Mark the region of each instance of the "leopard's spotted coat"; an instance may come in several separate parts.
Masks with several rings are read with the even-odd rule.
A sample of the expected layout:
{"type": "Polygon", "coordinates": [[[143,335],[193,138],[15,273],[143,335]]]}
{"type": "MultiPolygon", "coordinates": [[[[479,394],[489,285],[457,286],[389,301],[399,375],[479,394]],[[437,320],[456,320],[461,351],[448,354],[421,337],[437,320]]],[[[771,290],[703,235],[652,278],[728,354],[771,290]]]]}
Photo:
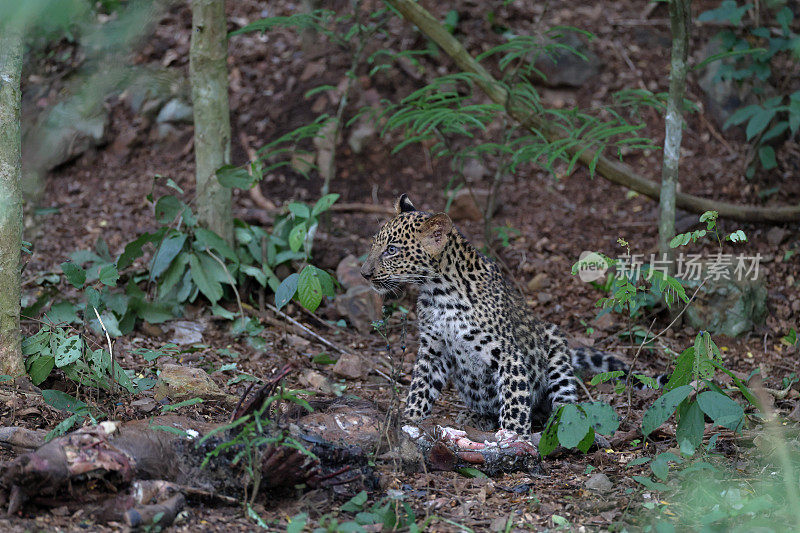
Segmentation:
{"type": "Polygon", "coordinates": [[[414,421],[426,417],[448,380],[452,380],[468,408],[478,419],[525,436],[531,434],[533,422],[544,422],[554,408],[577,400],[574,368],[593,373],[628,368],[619,359],[594,349],[570,349],[557,326],[534,319],[521,295],[507,283],[495,264],[474,248],[443,213],[433,214],[417,211],[405,194],[396,203],[397,216],[383,226],[374,238],[371,250],[361,273],[381,294],[399,294],[406,283],[419,285],[417,305],[419,348],[405,410],[406,417],[414,421]]]}

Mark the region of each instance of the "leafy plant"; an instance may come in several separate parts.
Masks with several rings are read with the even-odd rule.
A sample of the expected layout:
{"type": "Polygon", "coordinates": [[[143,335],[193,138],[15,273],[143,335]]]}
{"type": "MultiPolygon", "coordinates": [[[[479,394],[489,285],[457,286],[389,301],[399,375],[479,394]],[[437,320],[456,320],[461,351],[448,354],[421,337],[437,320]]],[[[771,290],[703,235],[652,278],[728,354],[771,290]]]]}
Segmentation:
{"type": "Polygon", "coordinates": [[[619,417],[611,405],[601,402],[583,402],[578,404],[570,404],[562,406],[552,414],[546,425],[539,443],[539,450],[543,457],[553,452],[559,444],[567,448],[576,448],[585,453],[595,441],[595,433],[610,435],[614,433],[619,426],[619,417]]]}
{"type": "MultiPolygon", "coordinates": [[[[762,24],[750,26],[743,22],[744,15],[752,8],[752,4],[740,4],[734,0],[723,0],[717,8],[701,13],[697,20],[729,24],[733,27],[722,30],[716,35],[721,44],[722,52],[707,59],[703,64],[715,59],[730,58],[730,60],[722,63],[717,74],[720,79],[751,83],[751,91],[760,98],[760,103],[742,106],[725,121],[724,129],[734,125],[745,124],[746,139],[754,144],[760,165],[765,171],[777,167],[773,143],[788,132],[794,136],[800,127],[800,91],[768,97],[764,88],[766,82],[775,75],[775,69],[780,68],[779,58],[786,57],[796,60],[800,57],[800,36],[793,30],[794,12],[784,1],[767,2],[761,11],[764,15],[762,22],[771,16],[777,26],[762,24]]],[[[756,171],[755,159],[747,168],[747,177],[752,177],[756,171]]]]}

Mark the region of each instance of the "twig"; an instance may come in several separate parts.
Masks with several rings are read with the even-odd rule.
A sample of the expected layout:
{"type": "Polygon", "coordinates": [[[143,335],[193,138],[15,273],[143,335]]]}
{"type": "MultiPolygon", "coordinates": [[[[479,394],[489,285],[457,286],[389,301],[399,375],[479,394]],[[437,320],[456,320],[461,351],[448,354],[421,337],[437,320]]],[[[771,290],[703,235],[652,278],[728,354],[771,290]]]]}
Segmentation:
{"type": "MultiPolygon", "coordinates": [[[[256,183],[249,191],[249,195],[255,204],[265,210],[272,210],[276,208],[275,204],[264,196],[260,188],[260,184],[256,183]]],[[[258,156],[255,150],[250,146],[245,132],[242,130],[239,134],[239,139],[242,146],[247,154],[250,161],[254,162],[258,160],[258,156]]],[[[252,167],[248,167],[248,171],[252,177],[252,167]]]]}
{"type": "Polygon", "coordinates": [[[93,309],[98,320],[105,335],[107,340],[110,357],[111,365],[111,388],[113,391],[116,387],[116,381],[115,372],[114,357],[112,347],[112,343],[110,337],[106,328],[96,308],[94,306],[93,309]]]}

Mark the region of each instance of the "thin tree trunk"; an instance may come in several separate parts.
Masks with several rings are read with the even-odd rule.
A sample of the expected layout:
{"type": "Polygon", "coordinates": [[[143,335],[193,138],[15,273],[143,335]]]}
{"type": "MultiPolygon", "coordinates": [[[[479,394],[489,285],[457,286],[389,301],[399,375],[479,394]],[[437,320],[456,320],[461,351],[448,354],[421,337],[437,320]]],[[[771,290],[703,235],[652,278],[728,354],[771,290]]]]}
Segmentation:
{"type": "Polygon", "coordinates": [[[21,351],[20,314],[21,279],[20,260],[22,232],[21,151],[20,116],[21,94],[20,83],[22,63],[22,35],[6,27],[4,33],[0,34],[0,374],[18,377],[25,375],[21,351]]]}
{"type": "Polygon", "coordinates": [[[682,107],[685,90],[687,67],[688,44],[690,28],[690,0],[670,0],[669,9],[673,41],[671,55],[671,71],[669,92],[665,122],[666,132],[663,155],[662,177],[660,193],[659,226],[658,246],[660,254],[672,268],[674,261],[674,250],[668,244],[675,234],[675,216],[676,188],[679,177],[679,165],[683,123],[682,107]]]}
{"type": "Polygon", "coordinates": [[[230,189],[222,186],[216,178],[216,170],[230,162],[230,147],[231,135],[228,98],[227,49],[227,33],[224,0],[192,0],[192,33],[190,51],[190,70],[194,116],[197,201],[197,214],[201,225],[215,232],[232,244],[233,240],[233,230],[230,189]]]}
{"type": "MultiPolygon", "coordinates": [[[[385,0],[387,4],[397,10],[404,18],[418,27],[420,31],[437,44],[456,64],[460,69],[478,76],[477,83],[494,102],[504,106],[508,114],[525,127],[544,134],[551,143],[564,138],[545,119],[531,114],[529,109],[508,98],[508,92],[485,68],[472,57],[455,37],[449,32],[423,7],[412,0],[385,0]]],[[[700,213],[710,210],[716,210],[721,218],[741,221],[779,223],[800,221],[800,206],[763,207],[711,200],[685,193],[676,192],[676,206],[691,212],[700,213]]],[[[624,186],[658,201],[661,185],[638,174],[628,165],[601,155],[596,162],[596,172],[611,182],[624,186]]],[[[587,148],[581,143],[566,149],[570,156],[580,153],[579,160],[587,166],[594,161],[597,150],[587,148]]]]}

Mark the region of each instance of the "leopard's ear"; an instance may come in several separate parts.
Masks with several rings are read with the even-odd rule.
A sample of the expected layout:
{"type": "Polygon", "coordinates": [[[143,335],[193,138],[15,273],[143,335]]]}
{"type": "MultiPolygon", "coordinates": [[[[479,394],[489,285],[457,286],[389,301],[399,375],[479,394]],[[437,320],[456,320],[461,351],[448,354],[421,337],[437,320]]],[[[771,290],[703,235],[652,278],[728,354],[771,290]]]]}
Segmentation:
{"type": "Polygon", "coordinates": [[[394,207],[397,215],[406,212],[412,212],[417,210],[408,197],[404,192],[396,201],[394,207]]]}
{"type": "Polygon", "coordinates": [[[453,227],[452,219],[444,212],[435,214],[423,222],[418,232],[421,243],[424,249],[433,257],[438,256],[444,249],[449,239],[449,235],[453,227]]]}

